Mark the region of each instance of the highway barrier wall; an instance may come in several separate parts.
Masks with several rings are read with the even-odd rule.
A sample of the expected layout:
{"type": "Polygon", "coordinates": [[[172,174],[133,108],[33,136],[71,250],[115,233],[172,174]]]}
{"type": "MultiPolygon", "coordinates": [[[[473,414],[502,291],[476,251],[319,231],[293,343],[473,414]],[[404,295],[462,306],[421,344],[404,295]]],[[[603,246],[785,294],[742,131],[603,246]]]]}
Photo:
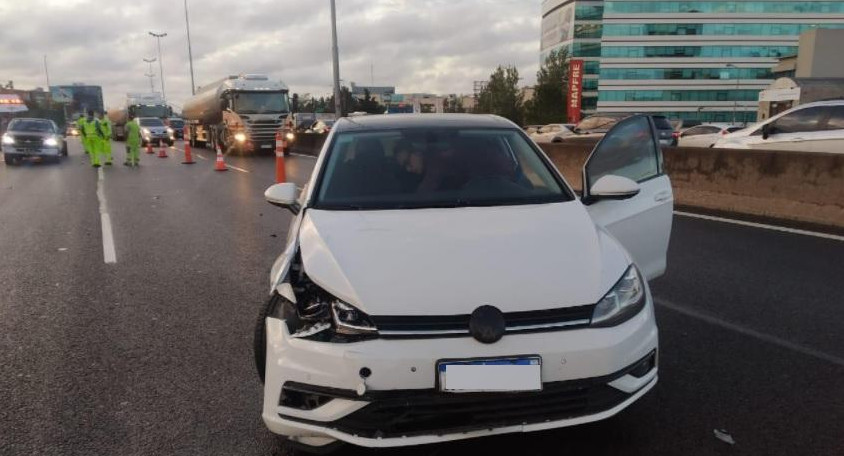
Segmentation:
{"type": "MultiPolygon", "coordinates": [[[[813,224],[844,228],[844,154],[801,152],[699,148],[664,148],[665,169],[672,182],[676,205],[813,224]]],[[[593,146],[589,144],[542,144],[543,148],[571,185],[579,190],[582,184],[581,169],[593,146]]]]}

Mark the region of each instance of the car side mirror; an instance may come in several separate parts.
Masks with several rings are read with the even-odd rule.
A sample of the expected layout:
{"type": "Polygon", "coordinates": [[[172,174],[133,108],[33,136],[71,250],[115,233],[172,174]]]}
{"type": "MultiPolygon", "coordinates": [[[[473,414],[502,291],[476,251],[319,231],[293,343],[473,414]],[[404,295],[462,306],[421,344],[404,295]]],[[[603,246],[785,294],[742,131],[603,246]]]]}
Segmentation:
{"type": "Polygon", "coordinates": [[[634,181],[626,177],[614,175],[605,175],[598,179],[591,187],[589,193],[589,197],[592,201],[608,199],[613,200],[621,200],[630,198],[636,196],[640,191],[640,186],[634,181]]]}
{"type": "Polygon", "coordinates": [[[766,141],[773,132],[772,124],[768,123],[763,125],[761,130],[762,134],[762,139],[766,141]]]}
{"type": "Polygon", "coordinates": [[[298,214],[300,208],[299,207],[297,199],[298,190],[294,183],[281,183],[270,186],[264,193],[265,198],[270,204],[288,209],[295,214],[298,214]]]}

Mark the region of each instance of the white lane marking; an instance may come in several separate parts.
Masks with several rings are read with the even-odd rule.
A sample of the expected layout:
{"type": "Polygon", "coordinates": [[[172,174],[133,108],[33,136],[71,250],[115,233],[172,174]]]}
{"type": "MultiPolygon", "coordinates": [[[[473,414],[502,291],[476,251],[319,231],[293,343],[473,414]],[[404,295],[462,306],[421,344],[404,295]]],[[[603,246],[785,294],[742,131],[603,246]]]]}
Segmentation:
{"type": "Polygon", "coordinates": [[[226,166],[229,168],[245,173],[249,173],[251,172],[247,170],[227,163],[226,166]]]}
{"type": "Polygon", "coordinates": [[[290,155],[300,157],[310,158],[312,159],[316,159],[317,157],[315,156],[303,154],[293,153],[292,152],[288,154],[290,155]]]}
{"type": "Polygon", "coordinates": [[[674,211],[675,215],[686,217],[733,224],[782,232],[840,241],[844,242],[844,236],[829,234],[806,230],[790,228],[753,222],[751,222],[714,216],[698,214],[681,211],[674,211]]]}
{"type": "MultiPolygon", "coordinates": [[[[204,160],[207,160],[207,158],[206,158],[200,154],[199,153],[198,151],[192,151],[192,155],[204,160]]],[[[174,149],[180,152],[184,153],[184,151],[185,150],[174,147],[174,149]]]]}
{"type": "Polygon", "coordinates": [[[721,319],[659,298],[655,298],[654,301],[657,305],[692,318],[700,320],[715,326],[769,343],[791,351],[819,359],[840,366],[844,367],[844,358],[833,355],[771,335],[767,334],[736,324],[721,319]]]}
{"type": "Polygon", "coordinates": [[[113,231],[111,222],[107,207],[107,203],[104,188],[104,173],[102,168],[98,168],[97,196],[99,201],[99,210],[101,218],[101,226],[103,247],[104,263],[109,264],[116,263],[116,250],[113,235],[113,231]]]}

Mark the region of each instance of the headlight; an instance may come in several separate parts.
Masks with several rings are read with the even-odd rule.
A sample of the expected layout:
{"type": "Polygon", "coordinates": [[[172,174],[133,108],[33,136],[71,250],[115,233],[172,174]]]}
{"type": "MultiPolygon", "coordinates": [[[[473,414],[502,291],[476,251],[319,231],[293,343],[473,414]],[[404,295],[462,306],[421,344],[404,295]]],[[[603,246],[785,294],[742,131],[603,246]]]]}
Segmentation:
{"type": "Polygon", "coordinates": [[[646,297],[642,278],[635,266],[631,265],[607,294],[599,301],[594,310],[591,322],[592,326],[599,327],[615,326],[627,320],[638,313],[644,306],[646,297]]]}
{"type": "Polygon", "coordinates": [[[368,339],[377,336],[377,328],[368,315],[355,307],[346,303],[311,283],[297,293],[297,304],[289,303],[293,311],[285,318],[292,337],[327,342],[355,342],[368,339]]]}
{"type": "Polygon", "coordinates": [[[15,143],[14,138],[7,134],[4,134],[2,137],[2,144],[10,145],[15,143]]]}
{"type": "Polygon", "coordinates": [[[168,129],[166,129],[168,133],[172,134],[175,131],[172,128],[168,127],[166,128],[168,129]]]}
{"type": "Polygon", "coordinates": [[[57,147],[58,145],[58,141],[54,138],[51,137],[44,140],[44,145],[50,147],[57,147]]]}
{"type": "Polygon", "coordinates": [[[295,135],[291,132],[287,132],[289,133],[286,133],[286,138],[288,141],[292,141],[295,139],[295,135]]]}
{"type": "Polygon", "coordinates": [[[150,135],[151,132],[150,131],[148,128],[143,128],[142,131],[144,135],[150,135]]]}
{"type": "Polygon", "coordinates": [[[246,141],[246,134],[242,133],[237,133],[234,135],[234,139],[238,142],[242,142],[246,141]]]}

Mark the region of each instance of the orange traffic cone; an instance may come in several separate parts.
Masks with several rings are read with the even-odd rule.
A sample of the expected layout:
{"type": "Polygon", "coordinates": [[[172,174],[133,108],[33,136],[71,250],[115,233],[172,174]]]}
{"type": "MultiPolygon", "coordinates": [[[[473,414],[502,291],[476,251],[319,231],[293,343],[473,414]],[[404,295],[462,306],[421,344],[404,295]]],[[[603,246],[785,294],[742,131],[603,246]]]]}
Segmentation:
{"type": "Polygon", "coordinates": [[[159,140],[159,152],[157,156],[159,158],[166,158],[169,156],[167,156],[163,140],[159,140]]]}
{"type": "Polygon", "coordinates": [[[216,154],[215,171],[227,171],[228,169],[225,163],[222,151],[219,145],[217,145],[216,154]]]}
{"type": "Polygon", "coordinates": [[[153,154],[154,152],[152,148],[151,141],[149,141],[147,142],[147,146],[146,153],[149,154],[153,154]]]}
{"type": "Polygon", "coordinates": [[[284,158],[284,152],[285,142],[280,131],[277,131],[275,137],[275,145],[276,143],[275,152],[276,157],[275,176],[275,183],[282,183],[286,182],[286,174],[284,158]]]}
{"type": "Polygon", "coordinates": [[[189,134],[189,130],[188,126],[185,126],[184,131],[183,138],[184,160],[181,164],[194,164],[195,162],[192,158],[190,140],[189,134]]]}

